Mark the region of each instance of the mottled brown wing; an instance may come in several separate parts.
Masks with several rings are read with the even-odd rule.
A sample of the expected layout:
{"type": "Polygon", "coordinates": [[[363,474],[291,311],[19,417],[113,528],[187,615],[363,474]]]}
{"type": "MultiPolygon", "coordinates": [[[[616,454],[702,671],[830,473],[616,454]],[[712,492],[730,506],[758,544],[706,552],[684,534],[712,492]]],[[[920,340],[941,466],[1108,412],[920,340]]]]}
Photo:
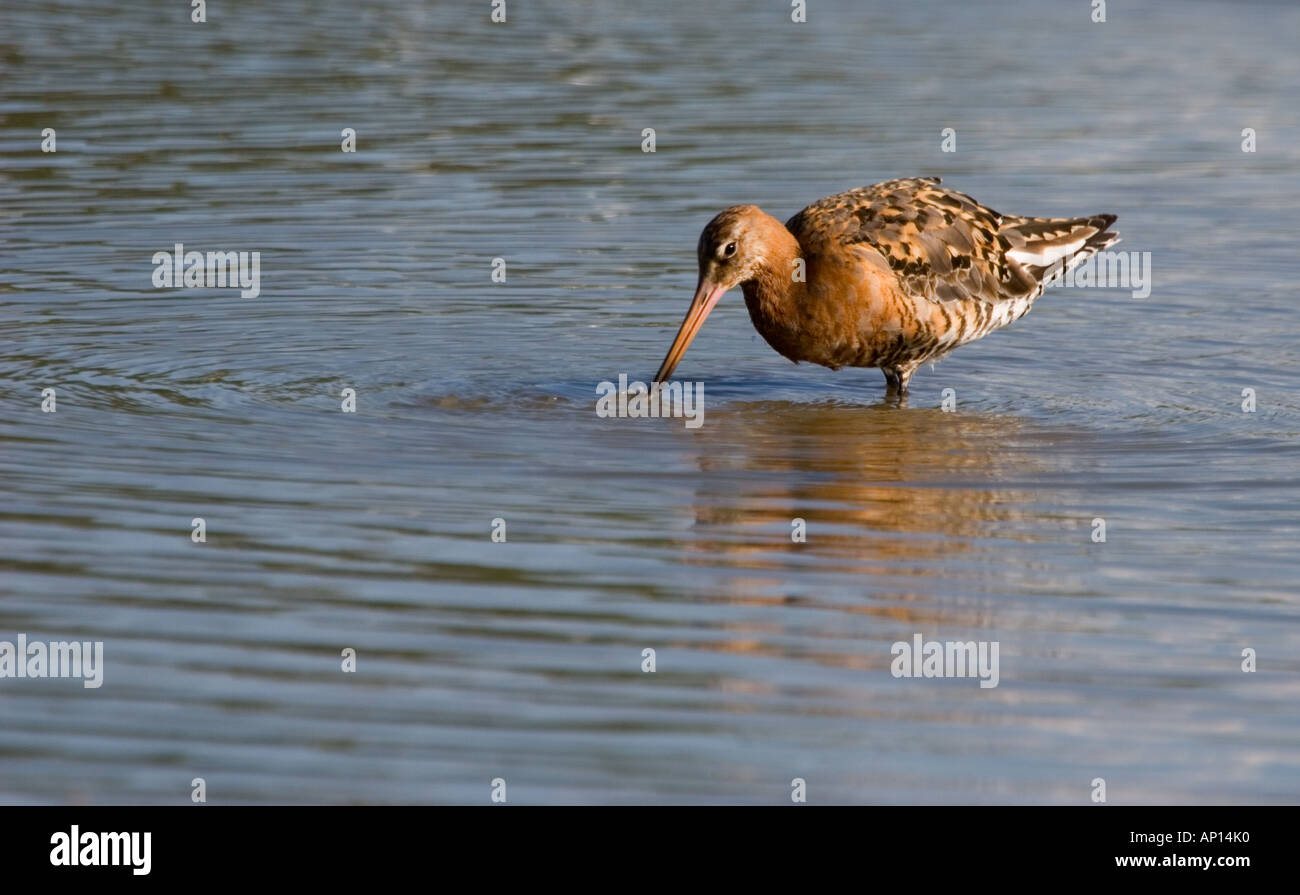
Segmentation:
{"type": "Polygon", "coordinates": [[[863,261],[893,272],[906,291],[940,302],[971,300],[997,302],[1030,296],[1040,287],[1037,280],[1006,255],[1014,247],[1006,235],[999,233],[1004,217],[962,193],[940,187],[938,177],[924,177],[888,181],[826,197],[800,211],[786,225],[810,256],[834,249],[834,244],[855,248],[863,261]]]}

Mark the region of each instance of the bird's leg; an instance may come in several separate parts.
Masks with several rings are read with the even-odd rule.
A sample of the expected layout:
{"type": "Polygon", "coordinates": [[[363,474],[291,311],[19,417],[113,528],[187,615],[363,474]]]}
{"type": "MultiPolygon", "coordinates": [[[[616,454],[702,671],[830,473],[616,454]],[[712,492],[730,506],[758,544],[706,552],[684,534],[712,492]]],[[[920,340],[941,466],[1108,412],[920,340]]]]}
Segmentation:
{"type": "Polygon", "coordinates": [[[900,369],[896,367],[882,367],[881,369],[886,379],[887,387],[884,402],[886,406],[901,408],[907,407],[907,393],[905,384],[906,380],[900,375],[900,369]]]}
{"type": "Polygon", "coordinates": [[[885,376],[887,384],[887,392],[907,393],[909,380],[919,365],[915,363],[880,368],[885,376]]]}

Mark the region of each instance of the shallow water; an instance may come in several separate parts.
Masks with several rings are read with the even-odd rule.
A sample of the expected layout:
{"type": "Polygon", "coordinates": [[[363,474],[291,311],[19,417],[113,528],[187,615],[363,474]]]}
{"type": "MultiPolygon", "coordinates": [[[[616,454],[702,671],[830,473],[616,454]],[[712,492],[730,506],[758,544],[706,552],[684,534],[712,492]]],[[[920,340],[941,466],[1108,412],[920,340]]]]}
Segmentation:
{"type": "Polygon", "coordinates": [[[1089,23],[1089,4],[821,3],[797,26],[778,3],[512,3],[506,26],[446,4],[210,4],[207,25],[190,24],[185,3],[126,10],[79,2],[6,9],[0,36],[0,389],[0,638],[104,640],[104,686],[65,680],[0,680],[0,798],[12,802],[189,802],[192,778],[205,778],[210,802],[487,802],[493,777],[507,780],[510,802],[788,802],[792,777],[806,778],[811,802],[1087,802],[1099,776],[1112,803],[1300,802],[1300,596],[1296,286],[1300,9],[1285,3],[1111,3],[1106,24],[1089,23]],[[1054,288],[1027,318],[917,373],[907,408],[887,405],[879,372],[790,366],[755,335],[737,293],[724,299],[677,373],[705,384],[706,421],[601,419],[593,412],[597,381],[653,374],[691,297],[698,230],[721,206],[753,201],[782,219],[828,192],[915,173],[932,174],[1002,211],[1030,214],[1118,213],[1123,249],[1152,252],[1153,292],[1054,288]],[[151,256],[180,242],[193,249],[261,251],[261,296],[220,289],[154,290],[151,256]],[[892,677],[890,645],[914,636],[1000,643],[1000,683],[892,677]],[[339,152],[341,128],[357,129],[358,153],[339,152]],[[43,127],[57,129],[57,154],[38,151],[43,127]],[[1241,152],[1241,128],[1257,128],[1258,152],[1241,152]],[[939,152],[943,127],[956,129],[957,153],[939,152]],[[207,543],[190,541],[191,518],[207,520],[207,543]],[[492,258],[507,259],[507,283],[490,281],[492,258]],[[342,649],[358,651],[357,673],[340,672],[342,649]],[[44,387],[57,389],[57,413],[40,412],[44,387]],[[357,413],[339,412],[345,387],[357,390],[357,413]],[[657,152],[640,151],[645,127],[657,129],[657,152]],[[1244,648],[1257,651],[1258,672],[1241,672],[1244,648]],[[791,541],[794,518],[807,520],[807,543],[791,541]],[[657,672],[641,673],[644,648],[656,649],[657,672]]]}

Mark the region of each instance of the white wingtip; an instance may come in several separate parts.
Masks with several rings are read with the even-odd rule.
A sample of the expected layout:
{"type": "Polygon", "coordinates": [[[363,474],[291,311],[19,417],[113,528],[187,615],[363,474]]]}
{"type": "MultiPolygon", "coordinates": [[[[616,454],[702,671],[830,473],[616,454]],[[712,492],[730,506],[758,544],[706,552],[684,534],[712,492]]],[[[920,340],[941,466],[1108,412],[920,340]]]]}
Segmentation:
{"type": "Polygon", "coordinates": [[[1022,248],[1012,249],[1007,252],[1007,256],[1023,265],[1046,267],[1061,259],[1071,256],[1085,245],[1086,239],[1080,239],[1066,244],[1041,247],[1039,251],[1032,251],[1022,248]]]}

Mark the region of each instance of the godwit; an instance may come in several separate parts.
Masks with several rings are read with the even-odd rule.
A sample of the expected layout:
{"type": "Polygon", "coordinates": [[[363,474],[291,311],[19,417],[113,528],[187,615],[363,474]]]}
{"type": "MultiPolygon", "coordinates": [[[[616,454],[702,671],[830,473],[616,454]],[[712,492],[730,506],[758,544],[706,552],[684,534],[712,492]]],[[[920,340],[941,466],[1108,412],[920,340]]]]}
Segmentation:
{"type": "Polygon", "coordinates": [[[784,225],[753,205],[738,205],[722,211],[704,229],[698,242],[699,282],[691,306],[654,380],[666,381],[721,296],[739,284],[754,327],[776,351],[794,362],[807,361],[835,369],[847,366],[882,368],[890,391],[905,392],[916,368],[1023,316],[1051,279],[1119,240],[1108,228],[1117,218],[1112,213],[1075,218],[1039,218],[999,214],[962,193],[940,187],[937,176],[889,181],[833,195],[806,207],[784,225]]]}

